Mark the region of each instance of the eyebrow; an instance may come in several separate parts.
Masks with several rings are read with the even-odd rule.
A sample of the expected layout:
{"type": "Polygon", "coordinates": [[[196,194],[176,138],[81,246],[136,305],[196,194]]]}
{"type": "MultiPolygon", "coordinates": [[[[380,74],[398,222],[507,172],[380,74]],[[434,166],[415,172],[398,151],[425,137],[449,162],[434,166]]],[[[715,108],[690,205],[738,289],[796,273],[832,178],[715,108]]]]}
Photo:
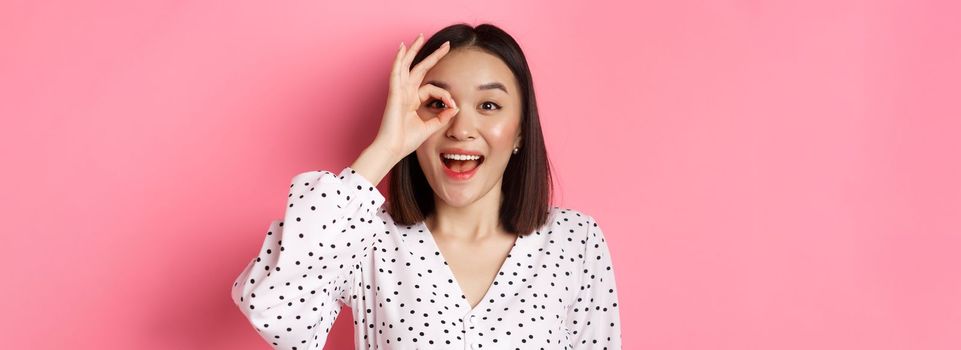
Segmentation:
{"type": "MultiPolygon", "coordinates": [[[[499,89],[509,94],[505,87],[502,83],[498,82],[492,82],[484,84],[477,86],[478,90],[499,89]]],[[[445,90],[449,88],[448,84],[436,80],[432,80],[427,82],[428,83],[439,87],[445,90]]]]}

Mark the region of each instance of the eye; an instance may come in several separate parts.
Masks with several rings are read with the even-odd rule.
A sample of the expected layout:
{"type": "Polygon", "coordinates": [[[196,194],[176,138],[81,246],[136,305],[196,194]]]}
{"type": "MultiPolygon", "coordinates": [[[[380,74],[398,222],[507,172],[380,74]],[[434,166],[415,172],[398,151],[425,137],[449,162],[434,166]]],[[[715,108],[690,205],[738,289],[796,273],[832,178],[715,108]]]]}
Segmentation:
{"type": "Polygon", "coordinates": [[[446,109],[447,107],[443,102],[442,100],[437,99],[433,99],[426,104],[427,107],[431,108],[446,109]],[[435,102],[439,103],[439,106],[434,104],[436,103],[435,102]]]}
{"type": "Polygon", "coordinates": [[[488,109],[483,107],[490,106],[491,106],[492,110],[500,109],[502,107],[497,104],[493,102],[487,101],[482,104],[482,108],[484,109],[488,109]]]}

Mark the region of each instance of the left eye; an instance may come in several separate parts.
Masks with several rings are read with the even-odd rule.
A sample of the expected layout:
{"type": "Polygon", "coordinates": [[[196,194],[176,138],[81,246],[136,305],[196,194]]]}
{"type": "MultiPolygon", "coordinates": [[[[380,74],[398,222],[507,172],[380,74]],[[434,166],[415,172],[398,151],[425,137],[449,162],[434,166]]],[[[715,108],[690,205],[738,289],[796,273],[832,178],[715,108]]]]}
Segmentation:
{"type": "Polygon", "coordinates": [[[489,109],[485,107],[491,106],[490,107],[490,109],[500,109],[501,107],[495,103],[491,102],[485,102],[481,105],[483,109],[489,109]]]}
{"type": "Polygon", "coordinates": [[[435,99],[430,101],[425,105],[430,108],[434,108],[447,109],[446,104],[444,104],[442,100],[435,99]]]}

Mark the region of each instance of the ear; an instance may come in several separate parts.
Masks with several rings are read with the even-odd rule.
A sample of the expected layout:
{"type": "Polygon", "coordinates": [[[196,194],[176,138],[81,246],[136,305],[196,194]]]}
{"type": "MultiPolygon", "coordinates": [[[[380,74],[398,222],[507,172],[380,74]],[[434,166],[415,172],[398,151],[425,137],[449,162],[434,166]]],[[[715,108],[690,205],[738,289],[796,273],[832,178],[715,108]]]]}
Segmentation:
{"type": "Polygon", "coordinates": [[[521,137],[519,136],[518,135],[515,139],[515,140],[513,148],[517,148],[521,146],[521,137]]]}

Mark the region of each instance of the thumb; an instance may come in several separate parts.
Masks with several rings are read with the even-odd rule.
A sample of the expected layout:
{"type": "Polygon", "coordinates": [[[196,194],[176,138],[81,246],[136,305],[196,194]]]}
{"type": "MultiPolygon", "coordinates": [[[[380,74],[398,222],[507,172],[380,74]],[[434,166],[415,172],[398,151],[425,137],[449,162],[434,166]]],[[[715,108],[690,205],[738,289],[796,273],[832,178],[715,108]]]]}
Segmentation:
{"type": "Polygon", "coordinates": [[[426,123],[431,134],[442,127],[448,124],[451,119],[459,112],[459,108],[448,108],[440,113],[434,118],[429,119],[426,123]]]}

